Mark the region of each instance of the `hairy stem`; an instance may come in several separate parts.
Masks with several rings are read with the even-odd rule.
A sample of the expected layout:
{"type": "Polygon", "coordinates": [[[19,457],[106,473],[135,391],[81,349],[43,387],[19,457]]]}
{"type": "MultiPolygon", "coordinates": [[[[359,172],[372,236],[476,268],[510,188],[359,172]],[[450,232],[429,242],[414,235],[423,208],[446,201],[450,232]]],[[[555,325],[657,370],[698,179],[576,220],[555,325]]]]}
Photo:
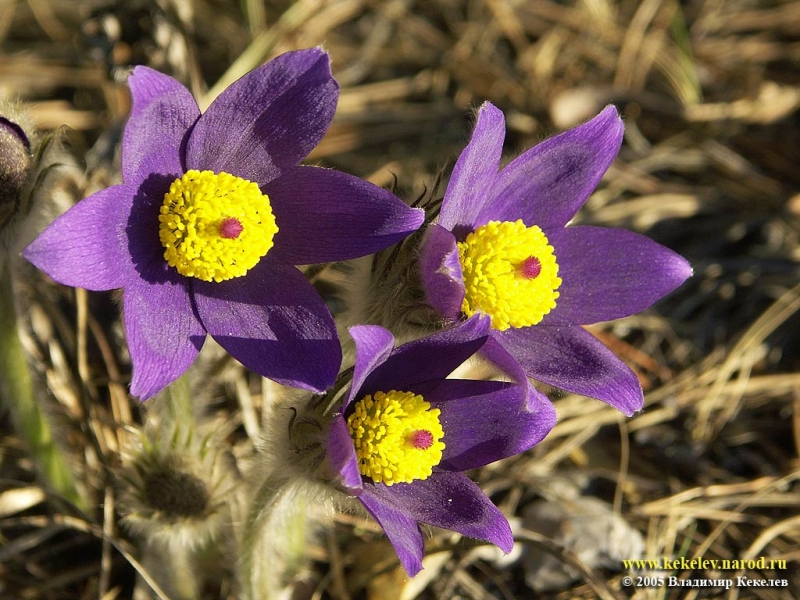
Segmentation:
{"type": "Polygon", "coordinates": [[[79,492],[66,459],[54,439],[51,426],[38,402],[35,389],[18,332],[10,269],[7,261],[0,259],[0,395],[9,409],[16,429],[28,444],[32,456],[43,478],[52,489],[82,510],[88,505],[79,492]]]}
{"type": "Polygon", "coordinates": [[[302,487],[279,475],[265,479],[254,496],[241,540],[241,557],[239,565],[239,578],[243,593],[242,597],[247,600],[257,600],[278,598],[286,596],[293,577],[301,572],[306,560],[305,551],[308,525],[307,516],[307,500],[302,487]]]}

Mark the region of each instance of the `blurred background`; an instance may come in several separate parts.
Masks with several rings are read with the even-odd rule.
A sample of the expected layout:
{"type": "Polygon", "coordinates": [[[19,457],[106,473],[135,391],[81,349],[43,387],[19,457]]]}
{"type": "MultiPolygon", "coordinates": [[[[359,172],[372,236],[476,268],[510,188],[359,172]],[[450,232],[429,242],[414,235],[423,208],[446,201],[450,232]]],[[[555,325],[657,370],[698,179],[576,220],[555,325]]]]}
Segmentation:
{"type": "MultiPolygon", "coordinates": [[[[613,102],[626,125],[624,148],[576,221],[639,231],[686,256],[695,276],[673,294],[642,314],[590,329],[637,372],[646,392],[645,410],[628,420],[600,402],[553,392],[560,422],[546,440],[528,453],[485,467],[475,478],[512,521],[519,544],[509,556],[442,531],[431,531],[425,571],[409,582],[375,523],[349,515],[336,516],[306,547],[312,561],[295,591],[295,598],[787,598],[800,596],[800,317],[800,2],[789,0],[388,0],[303,0],[291,2],[201,0],[0,0],[0,98],[19,99],[40,132],[57,134],[64,170],[49,185],[53,214],[117,178],[118,142],[130,104],[125,79],[131,65],[146,64],[180,79],[204,105],[243,73],[288,50],[321,45],[330,52],[341,95],[335,122],[309,161],[346,171],[390,188],[409,202],[433,189],[439,174],[445,177],[470,135],[475,108],[488,99],[507,114],[506,158],[559,131],[578,124],[613,102]],[[788,588],[697,589],[625,587],[622,558],[697,557],[717,559],[781,558],[787,569],[702,570],[652,573],[656,577],[788,579],[788,588]]],[[[141,407],[126,395],[130,368],[114,295],[62,288],[13,256],[24,343],[58,437],[91,501],[87,511],[77,511],[40,484],[25,446],[4,410],[0,415],[0,599],[132,599],[137,583],[139,541],[119,523],[120,467],[129,435],[142,423],[141,407]]],[[[233,361],[218,357],[201,385],[207,417],[217,422],[230,455],[245,456],[251,449],[267,386],[233,361]]],[[[233,574],[211,554],[203,565],[202,599],[235,598],[233,574]]]]}

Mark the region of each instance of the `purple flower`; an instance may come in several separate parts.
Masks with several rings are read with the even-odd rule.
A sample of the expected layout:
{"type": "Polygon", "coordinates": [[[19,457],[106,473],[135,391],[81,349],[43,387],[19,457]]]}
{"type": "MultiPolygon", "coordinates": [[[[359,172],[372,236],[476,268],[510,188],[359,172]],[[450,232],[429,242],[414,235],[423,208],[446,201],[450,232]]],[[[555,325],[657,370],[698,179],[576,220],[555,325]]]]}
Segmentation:
{"type": "Polygon", "coordinates": [[[491,339],[482,352],[489,357],[503,348],[513,355],[530,377],[556,387],[603,400],[629,415],[643,406],[642,388],[632,370],[580,325],[619,318],[641,311],[682,283],[693,271],[683,257],[643,236],[626,230],[585,226],[566,226],[590,195],[617,154],[622,141],[623,123],[611,105],[589,122],[536,145],[499,170],[505,130],[503,113],[488,102],[480,108],[472,138],[456,163],[444,197],[438,224],[428,228],[422,243],[420,269],[428,303],[447,319],[456,321],[475,313],[488,314],[492,320],[491,339]]]}
{"type": "Polygon", "coordinates": [[[91,195],[59,218],[24,251],[25,257],[61,284],[96,290],[124,289],[124,321],[133,364],[131,393],[146,400],[180,376],[195,359],[208,333],[246,367],[282,383],[320,392],[334,381],[342,358],[333,319],[322,300],[295,266],[367,255],[397,242],[420,225],[423,216],[383,189],[337,171],[298,164],[320,141],[333,118],[339,87],[332,77],[327,54],[318,48],[287,53],[247,74],[223,92],[202,115],[191,93],[174,79],[145,67],[136,67],[129,80],[133,102],[122,145],[122,183],[91,195]]]}
{"type": "Polygon", "coordinates": [[[420,523],[433,525],[492,542],[508,553],[514,542],[508,522],[477,485],[461,473],[529,449],[543,439],[556,423],[555,411],[549,400],[530,385],[518,365],[509,355],[497,352],[495,362],[514,382],[445,379],[487,342],[489,323],[486,317],[475,317],[459,325],[393,349],[395,340],[388,331],[378,326],[357,326],[349,329],[357,347],[352,383],[340,413],[335,415],[327,437],[327,463],[339,487],[357,498],[382,526],[411,577],[420,571],[424,549],[420,523]]]}

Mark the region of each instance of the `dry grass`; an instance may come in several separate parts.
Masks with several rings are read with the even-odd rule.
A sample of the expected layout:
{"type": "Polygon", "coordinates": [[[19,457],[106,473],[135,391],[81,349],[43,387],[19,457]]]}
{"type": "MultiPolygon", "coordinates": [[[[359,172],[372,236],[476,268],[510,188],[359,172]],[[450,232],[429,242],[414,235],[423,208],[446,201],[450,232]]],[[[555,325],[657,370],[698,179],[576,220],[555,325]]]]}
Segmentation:
{"type": "MultiPolygon", "coordinates": [[[[577,580],[540,598],[788,598],[800,594],[800,461],[800,169],[800,2],[793,0],[520,1],[516,0],[302,0],[295,2],[184,0],[73,3],[69,0],[6,0],[0,3],[0,94],[20,97],[43,130],[70,125],[69,140],[79,156],[91,149],[86,178],[75,181],[90,191],[113,174],[115,137],[129,107],[120,67],[142,62],[178,76],[207,104],[227,83],[268,58],[289,49],[325,44],[343,90],[336,121],[312,158],[388,186],[396,175],[399,195],[417,197],[457,155],[468,136],[471,109],[488,99],[507,112],[509,155],[591,115],[613,101],[625,116],[626,142],[618,160],[579,217],[582,222],[635,229],[680,252],[692,262],[696,275],[676,293],[641,315],[592,329],[640,375],[646,391],[646,410],[627,421],[602,403],[579,397],[558,397],[559,425],[533,452],[483,468],[479,480],[508,515],[519,516],[539,497],[568,505],[565,488],[599,498],[645,537],[645,557],[772,558],[788,560],[788,571],[743,571],[749,578],[788,578],[792,589],[625,589],[620,572],[588,564],[547,536],[520,528],[517,537],[527,553],[548,552],[577,569],[577,580]],[[109,37],[109,14],[123,24],[121,37],[109,37]]],[[[130,598],[137,572],[136,549],[116,520],[114,474],[130,432],[141,420],[140,408],[125,395],[129,366],[113,296],[61,288],[21,264],[20,289],[30,357],[48,391],[45,400],[96,508],[82,515],[39,486],[24,447],[4,419],[0,436],[0,598],[130,598]]],[[[344,516],[308,551],[316,562],[308,593],[315,598],[525,598],[533,594],[525,585],[525,563],[494,563],[484,549],[437,530],[432,536],[424,574],[406,586],[388,545],[375,524],[344,516]]],[[[246,452],[258,423],[264,384],[224,359],[202,384],[234,454],[246,452]]],[[[209,569],[212,576],[202,598],[231,598],[230,574],[209,569]]],[[[673,573],[684,578],[721,576],[711,571],[673,573]]]]}

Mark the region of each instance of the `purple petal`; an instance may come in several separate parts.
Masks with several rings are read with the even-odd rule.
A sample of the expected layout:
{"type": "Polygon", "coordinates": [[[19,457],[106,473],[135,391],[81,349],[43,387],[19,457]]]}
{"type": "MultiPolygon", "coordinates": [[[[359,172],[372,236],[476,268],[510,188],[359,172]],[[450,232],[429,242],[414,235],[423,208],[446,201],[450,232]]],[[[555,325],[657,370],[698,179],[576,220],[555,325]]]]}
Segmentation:
{"type": "Polygon", "coordinates": [[[424,233],[419,252],[419,271],[428,304],[448,320],[457,320],[460,314],[465,291],[459,254],[455,235],[440,225],[430,225],[424,233]]]}
{"type": "Polygon", "coordinates": [[[492,332],[497,340],[518,360],[529,377],[561,389],[602,400],[629,416],[643,406],[643,394],[640,383],[633,372],[615,355],[590,333],[581,327],[555,327],[533,326],[519,329],[512,328],[502,332],[492,332]]]}
{"type": "Polygon", "coordinates": [[[326,446],[326,454],[327,468],[333,479],[336,486],[346,494],[355,496],[361,494],[363,487],[362,480],[358,467],[358,461],[353,442],[346,422],[341,414],[335,414],[333,418],[327,435],[326,446]]]}
{"type": "Polygon", "coordinates": [[[123,287],[135,275],[127,253],[125,227],[134,191],[123,185],[110,187],[80,201],[63,215],[58,218],[23,251],[23,256],[58,282],[65,285],[99,291],[123,287]]]}
{"type": "Polygon", "coordinates": [[[205,331],[195,316],[185,282],[166,282],[154,285],[138,278],[125,288],[123,299],[125,331],[133,366],[131,394],[143,400],[150,398],[183,374],[195,359],[205,339],[205,331]]]}
{"type": "Polygon", "coordinates": [[[187,168],[208,169],[217,172],[223,171],[258,183],[262,185],[277,178],[284,169],[298,164],[321,140],[333,117],[338,98],[338,85],[331,75],[328,55],[318,48],[283,54],[242,77],[220,94],[198,121],[189,138],[187,150],[187,168]]]}
{"type": "MultiPolygon", "coordinates": [[[[527,374],[516,358],[510,354],[508,350],[501,344],[497,340],[493,334],[480,351],[480,356],[487,359],[495,365],[513,381],[519,383],[524,382],[529,383],[527,374]]],[[[525,404],[529,398],[529,394],[520,392],[520,408],[527,408],[534,409],[525,404]]]]}
{"type": "Polygon", "coordinates": [[[543,420],[552,419],[551,430],[556,420],[555,408],[547,397],[533,386],[519,361],[511,355],[495,336],[490,336],[478,354],[495,364],[514,381],[519,383],[525,382],[525,393],[521,395],[520,409],[533,414],[539,414],[543,420]]]}
{"type": "Polygon", "coordinates": [[[479,109],[475,126],[469,143],[462,152],[455,165],[444,197],[439,220],[441,226],[451,231],[461,228],[471,230],[476,218],[491,195],[491,186],[498,172],[505,134],[504,114],[489,102],[485,102],[479,109]]]}
{"type": "Polygon", "coordinates": [[[217,283],[194,281],[194,296],[199,317],[209,334],[236,359],[253,371],[283,384],[319,392],[323,391],[335,381],[341,361],[341,351],[334,322],[323,301],[301,273],[293,267],[280,265],[264,259],[244,276],[217,283]]]}
{"type": "Polygon", "coordinates": [[[430,478],[406,484],[401,483],[390,486],[379,484],[365,484],[361,499],[374,498],[419,522],[454,531],[470,537],[488,541],[496,545],[506,552],[510,552],[513,547],[513,536],[507,520],[478,486],[463,474],[445,471],[434,471],[430,478]]]}
{"type": "Polygon", "coordinates": [[[395,339],[391,333],[382,327],[373,325],[352,326],[348,331],[355,342],[356,352],[353,375],[348,395],[341,410],[344,412],[357,395],[361,395],[361,388],[366,378],[389,357],[394,347],[395,339]]]}
{"type": "Polygon", "coordinates": [[[543,438],[556,425],[556,415],[555,408],[547,397],[532,385],[522,366],[494,336],[490,336],[486,343],[479,352],[480,356],[489,360],[510,376],[511,380],[519,383],[524,382],[524,394],[520,394],[521,402],[519,403],[520,411],[537,416],[541,429],[544,433],[543,438]]]}
{"type": "Polygon", "coordinates": [[[443,461],[438,467],[450,471],[463,471],[483,466],[495,461],[524,452],[538,443],[550,432],[556,421],[555,409],[546,396],[529,386],[527,380],[522,383],[515,384],[492,381],[473,381],[446,379],[414,387],[410,391],[419,394],[434,407],[441,410],[440,420],[445,431],[443,461]]]}
{"type": "Polygon", "coordinates": [[[477,315],[458,325],[405,344],[399,347],[381,364],[375,368],[360,387],[359,395],[372,394],[377,391],[406,390],[419,383],[437,379],[443,379],[479,350],[487,340],[489,323],[488,317],[477,315]]]}
{"type": "Polygon", "coordinates": [[[563,281],[555,309],[542,320],[541,325],[569,325],[588,324],[625,317],[643,310],[676,288],[692,274],[691,266],[682,256],[642,235],[621,229],[580,226],[556,230],[549,237],[559,264],[559,275],[563,281]]]}
{"type": "Polygon", "coordinates": [[[368,511],[382,527],[393,546],[404,568],[411,577],[415,576],[423,568],[421,563],[424,552],[424,546],[422,534],[418,524],[414,519],[406,515],[400,510],[368,494],[362,494],[359,499],[368,511]]]}
{"type": "Polygon", "coordinates": [[[622,141],[624,126],[614,106],[608,106],[596,117],[587,123],[542,142],[519,156],[502,170],[496,179],[484,208],[475,220],[475,225],[479,226],[491,220],[504,221],[523,220],[527,226],[537,225],[546,230],[564,226],[585,202],[617,155],[622,141]]]}
{"type": "Polygon", "coordinates": [[[175,79],[144,66],[137,66],[129,79],[132,101],[132,108],[124,133],[122,149],[123,182],[135,187],[152,173],[169,174],[176,178],[183,174],[182,153],[185,134],[201,114],[191,93],[175,79]]]}
{"type": "Polygon", "coordinates": [[[309,264],[350,259],[379,251],[401,240],[419,227],[425,218],[422,209],[412,209],[390,192],[361,179],[338,171],[308,166],[287,168],[280,177],[263,186],[264,192],[269,196],[279,229],[275,239],[272,259],[287,264],[309,264]]]}

